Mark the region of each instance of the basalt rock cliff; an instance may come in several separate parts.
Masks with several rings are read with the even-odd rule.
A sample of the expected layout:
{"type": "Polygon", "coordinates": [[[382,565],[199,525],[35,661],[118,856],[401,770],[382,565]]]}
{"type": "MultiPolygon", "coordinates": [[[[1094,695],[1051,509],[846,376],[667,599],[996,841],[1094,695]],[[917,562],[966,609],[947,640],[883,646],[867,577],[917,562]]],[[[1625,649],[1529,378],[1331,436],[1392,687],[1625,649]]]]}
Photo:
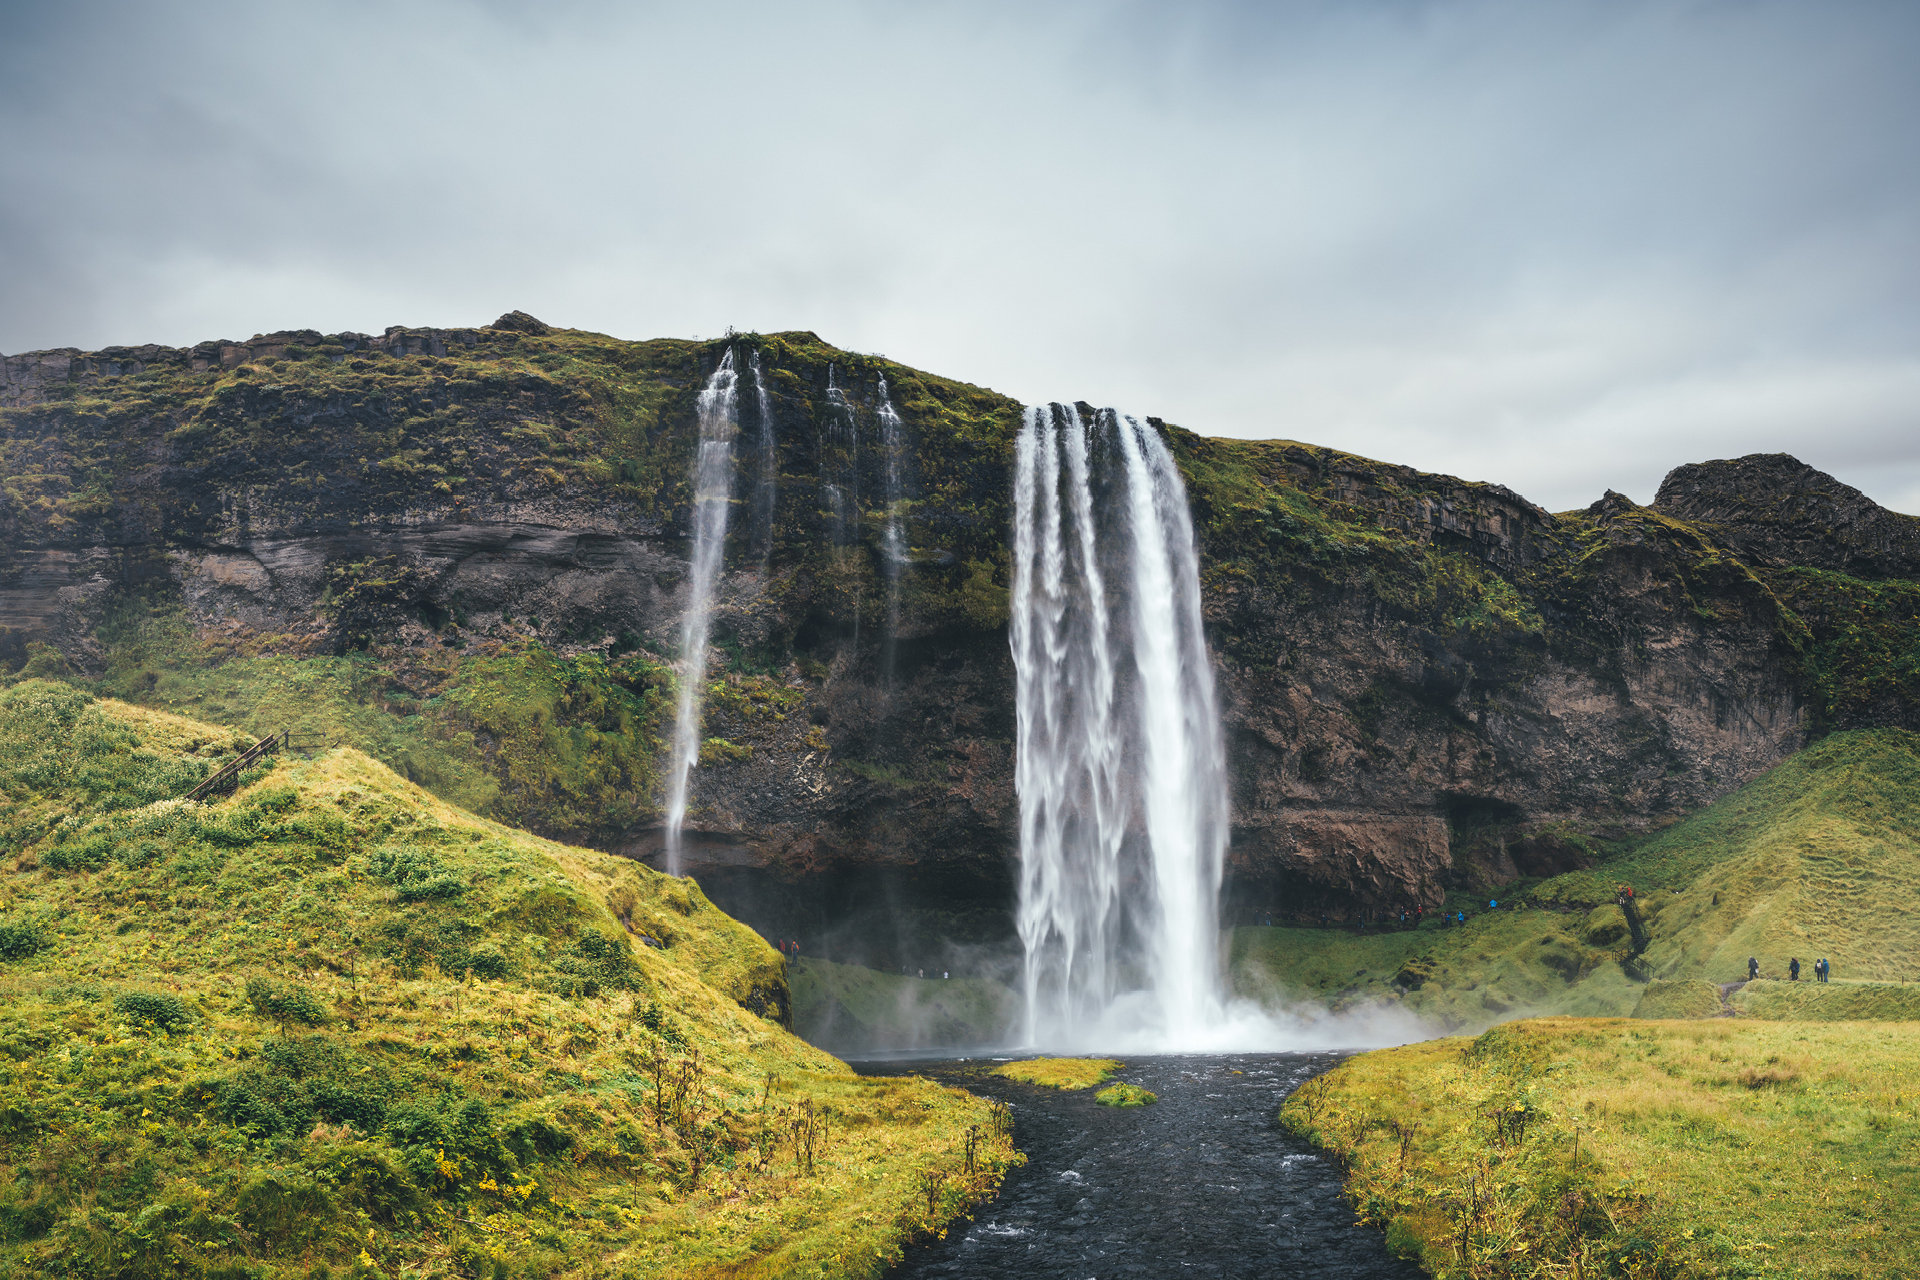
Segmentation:
{"type": "MultiPolygon", "coordinates": [[[[326,335],[306,330],[192,347],[37,352],[0,361],[0,663],[254,729],[290,726],[297,742],[352,742],[458,803],[549,834],[646,859],[660,853],[660,784],[686,578],[695,397],[729,343],[759,371],[742,382],[731,541],[716,612],[703,749],[690,818],[690,866],[713,897],[769,934],[889,967],[1007,936],[1016,835],[1013,676],[1006,640],[1010,469],[1020,406],[996,393],[829,346],[809,332],[641,343],[558,329],[516,312],[485,328],[326,335]],[[891,457],[877,414],[882,380],[904,426],[891,457]],[[904,521],[906,551],[888,551],[887,520],[904,521]]],[[[1301,443],[1212,440],[1161,425],[1188,482],[1234,779],[1228,908],[1346,916],[1569,869],[1728,792],[1830,728],[1920,721],[1920,524],[1781,454],[1679,467],[1645,508],[1611,492],[1584,511],[1550,514],[1503,487],[1418,472],[1301,443]]]]}

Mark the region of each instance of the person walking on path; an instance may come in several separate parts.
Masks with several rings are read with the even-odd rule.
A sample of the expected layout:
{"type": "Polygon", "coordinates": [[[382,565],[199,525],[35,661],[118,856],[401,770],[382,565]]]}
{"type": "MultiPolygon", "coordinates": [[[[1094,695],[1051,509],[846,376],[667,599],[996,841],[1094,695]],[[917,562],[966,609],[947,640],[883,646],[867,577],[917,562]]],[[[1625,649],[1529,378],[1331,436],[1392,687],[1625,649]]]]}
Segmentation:
{"type": "Polygon", "coordinates": [[[1826,958],[1821,958],[1816,961],[1815,968],[1817,982],[1824,984],[1828,981],[1829,964],[1826,958]]]}
{"type": "Polygon", "coordinates": [[[1759,964],[1757,958],[1750,956],[1748,963],[1748,981],[1757,980],[1759,973],[1759,964]]]}
{"type": "Polygon", "coordinates": [[[1791,958],[1789,967],[1790,977],[1790,981],[1798,981],[1801,966],[1797,958],[1791,958]]]}

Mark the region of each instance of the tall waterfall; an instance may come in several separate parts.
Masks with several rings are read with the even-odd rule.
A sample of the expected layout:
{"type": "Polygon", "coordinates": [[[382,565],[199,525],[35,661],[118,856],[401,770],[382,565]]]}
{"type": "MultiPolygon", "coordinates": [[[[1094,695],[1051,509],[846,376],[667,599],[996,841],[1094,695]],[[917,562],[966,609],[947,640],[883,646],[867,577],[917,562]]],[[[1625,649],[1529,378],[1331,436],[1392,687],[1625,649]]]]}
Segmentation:
{"type": "Polygon", "coordinates": [[[713,591],[723,558],[730,503],[734,437],[737,432],[737,374],[733,350],[729,348],[697,399],[699,436],[693,471],[694,504],[688,599],[681,630],[679,694],[669,770],[665,841],[669,875],[681,874],[681,847],[691,771],[699,755],[703,683],[713,591]]]}
{"type": "Polygon", "coordinates": [[[1018,925],[1026,953],[1027,1040],[1060,1047],[1185,1047],[1209,1036],[1223,1017],[1216,913],[1228,819],[1224,748],[1200,617],[1197,556],[1183,483],[1159,434],[1143,421],[1105,409],[1087,421],[1073,405],[1028,408],[1017,446],[1011,640],[1015,662],[1021,861],[1018,925]]]}

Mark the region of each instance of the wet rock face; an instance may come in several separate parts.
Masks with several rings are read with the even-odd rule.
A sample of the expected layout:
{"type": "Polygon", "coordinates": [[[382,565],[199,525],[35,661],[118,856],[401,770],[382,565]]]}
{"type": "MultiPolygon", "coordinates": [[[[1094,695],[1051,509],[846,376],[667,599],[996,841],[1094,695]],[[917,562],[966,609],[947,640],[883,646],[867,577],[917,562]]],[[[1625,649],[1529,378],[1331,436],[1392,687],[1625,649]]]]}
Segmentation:
{"type": "MultiPolygon", "coordinates": [[[[1835,698],[1818,681],[1857,668],[1854,722],[1881,722],[1920,706],[1899,663],[1842,651],[1861,611],[1848,575],[1879,576],[1880,644],[1897,659],[1920,633],[1920,599],[1898,594],[1920,563],[1916,524],[1786,457],[1680,467],[1649,509],[1611,493],[1585,512],[1553,516],[1509,491],[1286,442],[1212,441],[1166,429],[1186,476],[1203,558],[1203,600],[1233,772],[1227,912],[1347,916],[1438,902],[1446,886],[1485,888],[1591,863],[1607,840],[1647,829],[1734,789],[1803,744],[1835,698]],[[1807,564],[1825,570],[1816,602],[1792,575],[1807,564]]],[[[693,401],[717,344],[619,343],[511,313],[485,329],[328,336],[302,331],[190,348],[37,353],[0,360],[6,487],[0,494],[0,660],[17,670],[31,643],[51,644],[85,675],[109,669],[113,611],[131,598],[165,598],[198,634],[243,651],[297,657],[359,651],[421,710],[456,656],[536,651],[605,671],[651,653],[648,681],[665,682],[685,605],[693,401]]],[[[717,596],[703,752],[689,821],[688,862],[719,903],[776,936],[835,943],[839,957],[929,967],[1010,936],[1018,837],[1013,671],[1006,636],[1008,458],[1019,407],[992,393],[839,351],[799,333],[763,339],[769,454],[760,455],[760,419],[742,420],[733,540],[717,596]],[[884,372],[908,431],[909,557],[890,561],[875,506],[884,474],[876,439],[824,393],[831,376],[865,407],[884,372]]],[[[557,837],[657,860],[661,829],[643,777],[614,779],[623,808],[568,782],[592,752],[567,746],[601,695],[580,693],[541,711],[546,756],[511,756],[489,731],[449,731],[500,784],[501,815],[557,837]]]]}
{"type": "Polygon", "coordinates": [[[1284,634],[1290,641],[1286,666],[1266,670],[1226,663],[1221,672],[1235,780],[1235,830],[1230,862],[1242,880],[1237,908],[1258,911],[1276,904],[1309,914],[1438,903],[1443,887],[1481,888],[1592,864],[1602,839],[1623,836],[1709,802],[1802,746],[1809,726],[1778,604],[1743,573],[1707,581],[1717,610],[1708,618],[1684,592],[1688,561],[1631,503],[1619,518],[1602,516],[1573,544],[1540,558],[1532,583],[1558,617],[1538,634],[1440,632],[1371,593],[1323,590],[1289,598],[1242,589],[1217,604],[1222,631],[1284,634]]]}

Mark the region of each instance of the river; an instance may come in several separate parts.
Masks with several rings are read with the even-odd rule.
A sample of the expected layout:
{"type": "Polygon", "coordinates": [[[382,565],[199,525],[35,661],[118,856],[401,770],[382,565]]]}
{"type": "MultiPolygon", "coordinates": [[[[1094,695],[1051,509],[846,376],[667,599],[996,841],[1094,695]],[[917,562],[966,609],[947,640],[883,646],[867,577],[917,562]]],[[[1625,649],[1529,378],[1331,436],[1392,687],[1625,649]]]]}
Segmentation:
{"type": "Polygon", "coordinates": [[[1247,1054],[1129,1058],[1118,1078],[1151,1089],[1161,1101],[1145,1108],[1108,1108],[1095,1103],[1092,1090],[1065,1092],[1024,1085],[987,1074],[1003,1058],[855,1062],[855,1069],[866,1075],[919,1074],[1005,1101],[1015,1114],[1015,1140],[1030,1162],[1010,1172],[999,1196],[941,1241],[913,1248],[890,1278],[1035,1277],[1095,1280],[1186,1275],[1231,1278],[1311,1276],[1360,1280],[1420,1280],[1422,1270],[1387,1254],[1380,1231],[1355,1224],[1335,1167],[1277,1123],[1279,1103],[1298,1084],[1342,1058],[1341,1053],[1247,1054]]]}

